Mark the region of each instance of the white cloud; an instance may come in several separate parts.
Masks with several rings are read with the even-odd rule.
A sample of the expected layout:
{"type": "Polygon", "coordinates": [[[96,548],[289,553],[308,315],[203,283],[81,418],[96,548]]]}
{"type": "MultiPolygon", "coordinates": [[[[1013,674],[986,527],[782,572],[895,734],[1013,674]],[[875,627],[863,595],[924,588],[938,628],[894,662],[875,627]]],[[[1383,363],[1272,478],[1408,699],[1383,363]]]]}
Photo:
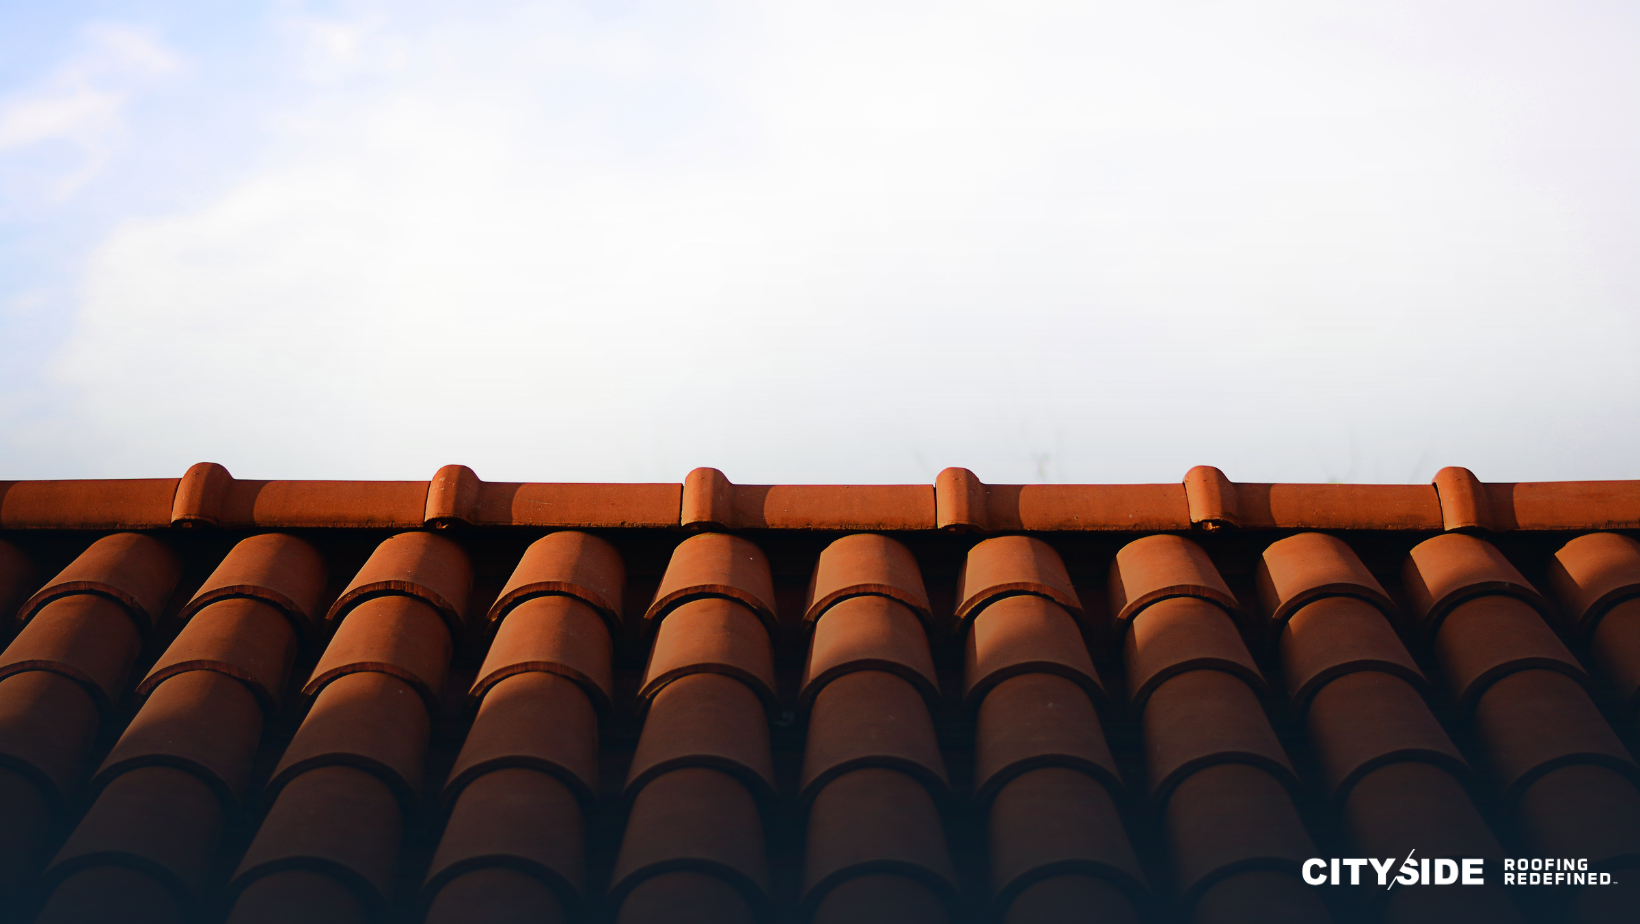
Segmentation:
{"type": "Polygon", "coordinates": [[[86,27],[81,49],[32,86],[0,99],[0,153],[53,141],[65,141],[79,150],[82,158],[57,172],[54,188],[59,195],[69,193],[92,177],[106,160],[111,138],[121,129],[123,112],[134,87],[153,77],[174,71],[179,67],[176,57],[154,38],[135,28],[106,24],[86,27]]]}
{"type": "Polygon", "coordinates": [[[90,260],[80,310],[57,370],[76,407],[81,445],[118,447],[89,466],[121,475],[173,470],[209,457],[246,476],[423,477],[443,461],[467,461],[485,478],[677,480],[693,464],[717,464],[738,480],[924,480],[945,464],[967,464],[989,480],[1169,480],[1205,460],[1240,478],[1409,480],[1449,463],[1470,464],[1483,477],[1635,477],[1639,401],[1633,208],[1637,202],[1635,36],[1585,10],[1551,13],[1410,4],[1342,14],[1277,2],[1257,7],[827,4],[646,11],[605,19],[557,6],[412,25],[375,13],[352,21],[291,18],[287,59],[313,90],[276,115],[278,157],[204,209],[125,223],[90,260]]]}

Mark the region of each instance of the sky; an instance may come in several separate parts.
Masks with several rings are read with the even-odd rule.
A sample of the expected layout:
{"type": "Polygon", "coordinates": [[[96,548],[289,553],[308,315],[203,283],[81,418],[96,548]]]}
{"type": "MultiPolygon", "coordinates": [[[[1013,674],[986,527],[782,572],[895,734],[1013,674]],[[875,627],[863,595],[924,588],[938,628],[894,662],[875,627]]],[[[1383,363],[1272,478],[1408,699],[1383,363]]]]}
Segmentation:
{"type": "Polygon", "coordinates": [[[1450,464],[1490,481],[1640,478],[1640,11],[1633,2],[959,2],[211,3],[0,0],[0,478],[175,477],[196,461],[221,462],[240,478],[426,479],[443,463],[464,462],[489,481],[674,481],[707,464],[741,483],[923,483],[956,464],[993,483],[1169,482],[1206,463],[1241,481],[1423,482],[1450,464]]]}

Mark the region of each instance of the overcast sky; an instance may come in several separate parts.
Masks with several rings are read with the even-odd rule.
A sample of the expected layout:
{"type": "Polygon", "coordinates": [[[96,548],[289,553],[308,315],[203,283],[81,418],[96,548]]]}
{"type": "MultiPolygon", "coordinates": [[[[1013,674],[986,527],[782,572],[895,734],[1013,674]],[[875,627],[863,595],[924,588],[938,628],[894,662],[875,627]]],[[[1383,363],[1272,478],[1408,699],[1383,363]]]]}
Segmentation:
{"type": "Polygon", "coordinates": [[[714,465],[739,482],[925,482],[951,464],[991,482],[1176,482],[1192,464],[1216,464],[1235,480],[1409,482],[1464,464],[1485,480],[1640,478],[1640,4],[1625,2],[864,3],[0,3],[0,478],[177,476],[193,461],[220,461],[240,477],[425,478],[444,462],[465,462],[488,480],[680,480],[692,466],[714,465]]]}

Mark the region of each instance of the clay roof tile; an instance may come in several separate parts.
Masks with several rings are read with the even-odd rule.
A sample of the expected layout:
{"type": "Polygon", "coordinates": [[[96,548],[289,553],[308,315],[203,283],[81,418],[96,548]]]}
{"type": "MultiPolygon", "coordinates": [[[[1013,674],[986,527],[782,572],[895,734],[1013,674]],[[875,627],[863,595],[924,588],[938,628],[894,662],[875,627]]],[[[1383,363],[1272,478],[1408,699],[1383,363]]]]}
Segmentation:
{"type": "Polygon", "coordinates": [[[18,614],[18,621],[26,622],[48,603],[61,597],[79,594],[95,594],[107,597],[121,603],[144,634],[157,623],[179,578],[180,563],[175,553],[164,543],[148,536],[134,533],[116,533],[99,539],[24,603],[18,614]]]}
{"type": "Polygon", "coordinates": [[[1240,605],[1200,545],[1182,537],[1170,535],[1154,535],[1128,543],[1118,552],[1111,565],[1109,585],[1110,609],[1117,624],[1123,628],[1145,607],[1168,597],[1193,596],[1212,602],[1230,612],[1239,612],[1240,605]]]}
{"type": "Polygon", "coordinates": [[[858,533],[834,541],[822,551],[811,577],[804,617],[811,624],[830,606],[845,598],[862,595],[881,595],[897,600],[909,607],[927,623],[931,620],[930,604],[915,557],[904,545],[888,537],[872,533],[858,533]]]}
{"type": "Polygon", "coordinates": [[[564,530],[547,535],[529,546],[489,611],[488,618],[491,623],[501,620],[518,604],[535,596],[550,594],[563,594],[583,600],[603,615],[610,623],[612,633],[618,629],[626,572],[619,553],[608,542],[586,533],[564,530]]]}
{"type": "Polygon", "coordinates": [[[1460,533],[1448,533],[1427,540],[1413,547],[1403,569],[1403,581],[1409,606],[1432,634],[1453,607],[1467,599],[1478,596],[1499,595],[1518,597],[1544,613],[1551,612],[1546,601],[1493,544],[1476,537],[1460,533]]]}
{"type": "Polygon", "coordinates": [[[993,601],[1013,594],[1034,594],[1047,598],[1080,616],[1082,606],[1061,558],[1051,546],[1037,538],[1022,535],[996,537],[979,543],[968,552],[958,578],[956,620],[965,623],[993,601]]]}
{"type": "Polygon", "coordinates": [[[473,580],[472,568],[466,552],[453,540],[428,532],[405,532],[392,536],[379,545],[332,606],[326,620],[334,625],[365,600],[383,595],[402,595],[418,598],[434,608],[448,624],[452,636],[462,636],[462,622],[473,580]]]}
{"type": "Polygon", "coordinates": [[[304,636],[313,632],[320,617],[319,604],[326,585],[327,572],[323,557],[313,545],[301,539],[279,533],[268,533],[247,538],[237,543],[181,610],[180,619],[190,619],[204,607],[219,600],[238,597],[247,597],[264,601],[285,613],[304,636]]]}
{"type": "Polygon", "coordinates": [[[1298,534],[1267,546],[1259,561],[1256,573],[1260,602],[1273,622],[1281,624],[1299,609],[1316,599],[1333,596],[1352,596],[1368,601],[1387,615],[1395,615],[1396,608],[1383,588],[1346,542],[1331,535],[1311,532],[1298,534]]]}
{"type": "Polygon", "coordinates": [[[1615,533],[1591,533],[1573,539],[1555,553],[1547,568],[1550,585],[1573,625],[1585,635],[1593,631],[1599,620],[1618,602],[1640,595],[1640,541],[1615,533]]]}
{"type": "Polygon", "coordinates": [[[742,538],[718,533],[705,533],[684,540],[674,551],[655,596],[644,617],[651,626],[679,605],[691,599],[712,596],[729,598],[750,607],[764,622],[772,635],[778,630],[772,578],[766,556],[755,544],[742,538]]]}

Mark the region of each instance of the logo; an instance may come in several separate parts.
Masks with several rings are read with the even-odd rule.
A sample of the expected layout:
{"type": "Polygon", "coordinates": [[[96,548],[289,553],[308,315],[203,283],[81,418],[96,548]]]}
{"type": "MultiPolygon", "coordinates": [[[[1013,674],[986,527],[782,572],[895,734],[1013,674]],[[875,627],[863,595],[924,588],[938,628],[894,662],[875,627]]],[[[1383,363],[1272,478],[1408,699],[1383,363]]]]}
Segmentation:
{"type": "Polygon", "coordinates": [[[1376,884],[1392,890],[1396,885],[1484,885],[1484,858],[1416,858],[1414,849],[1404,861],[1394,857],[1381,860],[1374,858],[1311,858],[1303,864],[1303,877],[1309,885],[1363,885],[1363,868],[1369,869],[1368,878],[1376,876],[1376,884]]]}
{"type": "MultiPolygon", "coordinates": [[[[1313,886],[1332,885],[1378,885],[1388,890],[1399,886],[1485,886],[1485,860],[1481,858],[1418,858],[1414,849],[1406,858],[1310,858],[1303,864],[1302,873],[1305,882],[1313,886]]],[[[1574,886],[1614,884],[1611,873],[1590,872],[1587,858],[1508,858],[1503,861],[1503,884],[1511,886],[1574,886]]]]}
{"type": "Polygon", "coordinates": [[[1505,859],[1503,876],[1505,885],[1553,886],[1558,885],[1609,885],[1614,883],[1610,873],[1589,872],[1587,858],[1572,859],[1566,858],[1532,858],[1528,859],[1505,859]]]}

